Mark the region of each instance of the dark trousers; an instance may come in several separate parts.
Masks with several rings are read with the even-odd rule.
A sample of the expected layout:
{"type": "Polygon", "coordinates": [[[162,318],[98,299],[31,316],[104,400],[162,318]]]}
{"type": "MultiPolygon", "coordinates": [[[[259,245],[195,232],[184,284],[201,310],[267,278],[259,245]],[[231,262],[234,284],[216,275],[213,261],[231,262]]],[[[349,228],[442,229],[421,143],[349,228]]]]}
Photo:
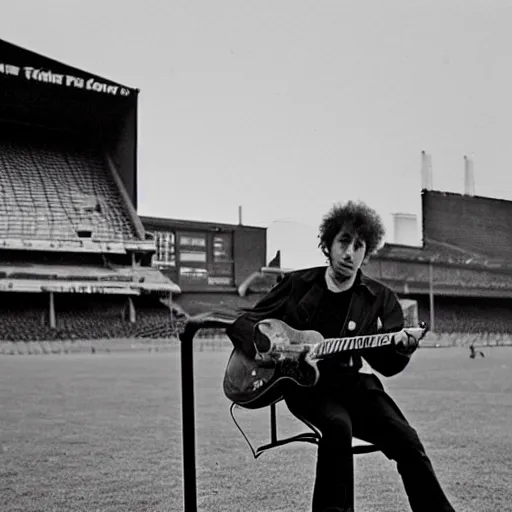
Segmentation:
{"type": "Polygon", "coordinates": [[[379,379],[375,375],[358,374],[344,377],[322,377],[315,388],[301,388],[290,384],[285,391],[285,400],[290,411],[296,416],[312,424],[320,430],[323,435],[318,448],[312,512],[354,512],[354,468],[352,449],[352,435],[377,445],[388,458],[396,461],[397,469],[400,474],[413,512],[454,512],[438,481],[431,463],[416,432],[410,425],[396,404],[384,390],[379,379]]]}

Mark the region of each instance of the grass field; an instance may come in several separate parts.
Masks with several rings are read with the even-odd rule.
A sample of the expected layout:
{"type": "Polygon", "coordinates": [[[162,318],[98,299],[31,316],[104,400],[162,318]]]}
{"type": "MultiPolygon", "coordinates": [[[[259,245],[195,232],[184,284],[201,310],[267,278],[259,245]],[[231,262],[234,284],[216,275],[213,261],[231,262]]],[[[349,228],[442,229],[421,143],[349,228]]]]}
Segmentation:
{"type": "MultiPolygon", "coordinates": [[[[0,357],[0,511],[49,512],[57,511],[154,512],[183,510],[181,440],[180,371],[179,352],[130,353],[11,356],[0,357]]],[[[400,376],[382,380],[420,434],[445,489],[458,512],[512,512],[512,348],[497,347],[485,349],[486,358],[470,360],[467,349],[456,348],[419,350],[408,368],[400,376]]],[[[309,511],[315,460],[315,446],[294,444],[266,453],[256,460],[229,416],[229,404],[222,392],[221,381],[229,350],[209,348],[195,354],[197,445],[198,505],[200,511],[301,512],[309,511]]],[[[356,457],[356,511],[397,512],[410,510],[394,463],[378,453],[356,457]]],[[[238,417],[255,445],[268,440],[268,419],[266,411],[238,411],[238,417]]],[[[281,409],[281,435],[294,433],[304,428],[281,409]]]]}

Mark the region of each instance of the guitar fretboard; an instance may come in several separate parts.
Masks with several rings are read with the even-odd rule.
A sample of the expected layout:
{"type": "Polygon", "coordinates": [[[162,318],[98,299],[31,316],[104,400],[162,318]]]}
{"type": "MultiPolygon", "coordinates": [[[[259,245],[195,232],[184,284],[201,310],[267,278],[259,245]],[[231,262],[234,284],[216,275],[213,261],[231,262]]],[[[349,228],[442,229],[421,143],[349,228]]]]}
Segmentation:
{"type": "Polygon", "coordinates": [[[394,342],[394,338],[392,334],[377,334],[373,335],[338,338],[329,338],[315,345],[313,351],[313,355],[317,357],[322,357],[327,356],[341,352],[367,349],[380,347],[393,344],[394,342]]]}

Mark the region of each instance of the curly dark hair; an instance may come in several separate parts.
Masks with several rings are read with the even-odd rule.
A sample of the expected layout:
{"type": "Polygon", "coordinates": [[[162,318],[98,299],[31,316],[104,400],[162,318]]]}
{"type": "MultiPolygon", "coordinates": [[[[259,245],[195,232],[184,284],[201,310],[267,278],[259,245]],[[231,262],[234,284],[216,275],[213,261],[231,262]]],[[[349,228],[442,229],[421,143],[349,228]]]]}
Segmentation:
{"type": "Polygon", "coordinates": [[[371,254],[377,250],[385,234],[385,229],[381,218],[377,212],[361,201],[349,201],[345,204],[336,203],[325,215],[320,225],[318,237],[320,241],[318,246],[326,257],[329,257],[332,244],[334,239],[343,227],[346,227],[359,236],[366,244],[366,251],[365,256],[371,254]]]}

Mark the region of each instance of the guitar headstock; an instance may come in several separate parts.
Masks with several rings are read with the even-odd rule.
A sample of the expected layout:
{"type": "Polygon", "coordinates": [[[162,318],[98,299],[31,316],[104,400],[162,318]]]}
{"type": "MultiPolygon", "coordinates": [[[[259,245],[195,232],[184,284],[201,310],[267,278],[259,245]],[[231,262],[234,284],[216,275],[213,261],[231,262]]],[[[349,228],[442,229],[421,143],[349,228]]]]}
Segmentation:
{"type": "Polygon", "coordinates": [[[429,330],[429,328],[426,322],[420,322],[417,328],[414,329],[415,333],[419,333],[418,342],[425,337],[425,336],[429,330]]]}

